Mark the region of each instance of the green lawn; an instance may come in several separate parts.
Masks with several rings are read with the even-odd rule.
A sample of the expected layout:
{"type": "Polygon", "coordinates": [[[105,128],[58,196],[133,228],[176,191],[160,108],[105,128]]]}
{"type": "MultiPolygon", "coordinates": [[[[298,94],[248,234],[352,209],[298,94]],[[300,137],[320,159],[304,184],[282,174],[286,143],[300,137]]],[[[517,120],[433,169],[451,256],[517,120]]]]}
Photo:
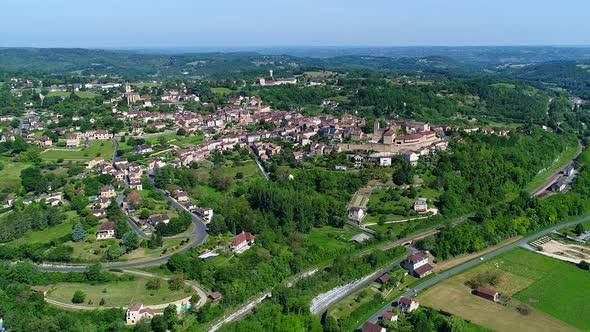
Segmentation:
{"type": "Polygon", "coordinates": [[[0,163],[4,166],[2,170],[0,170],[0,192],[7,193],[12,193],[17,191],[21,185],[20,178],[21,171],[28,167],[32,165],[28,163],[15,162],[8,158],[0,158],[0,163]]]}
{"type": "Polygon", "coordinates": [[[536,280],[530,286],[515,294],[514,297],[531,306],[547,313],[573,326],[583,330],[590,330],[590,322],[587,317],[590,310],[590,286],[590,273],[580,269],[572,264],[531,252],[524,249],[516,249],[501,258],[508,262],[510,272],[536,280]]]}
{"type": "Polygon", "coordinates": [[[377,189],[372,192],[367,206],[369,214],[363,219],[363,222],[378,222],[382,216],[387,221],[403,220],[410,218],[420,217],[421,215],[414,213],[413,204],[417,198],[428,198],[430,202],[434,201],[440,196],[440,192],[424,186],[414,188],[417,194],[415,198],[410,198],[403,195],[404,190],[400,190],[399,200],[391,200],[387,193],[389,189],[377,189]]]}
{"type": "Polygon", "coordinates": [[[532,181],[527,184],[524,189],[529,192],[533,190],[545,182],[550,175],[558,169],[563,166],[569,162],[575,157],[578,152],[578,145],[572,145],[562,152],[554,163],[543,171],[539,173],[534,177],[532,181]]]}
{"type": "MultiPolygon", "coordinates": [[[[97,94],[92,92],[84,91],[76,91],[75,94],[81,98],[93,98],[97,96],[97,94]]],[[[59,96],[62,97],[67,97],[71,94],[70,93],[66,91],[52,91],[47,94],[47,97],[59,96]]]]}
{"type": "Polygon", "coordinates": [[[42,230],[31,231],[27,232],[24,236],[11,242],[18,245],[24,244],[39,243],[49,243],[53,241],[57,241],[60,239],[69,239],[72,232],[74,226],[74,222],[76,215],[76,211],[67,211],[66,214],[66,219],[60,224],[54,225],[42,230]]]}
{"type": "Polygon", "coordinates": [[[351,244],[347,242],[354,234],[343,229],[328,226],[312,229],[306,236],[306,240],[313,244],[315,244],[325,249],[335,250],[339,249],[344,248],[351,244]]]}
{"type": "Polygon", "coordinates": [[[69,304],[75,291],[80,290],[86,294],[86,298],[85,303],[80,305],[92,307],[98,305],[103,297],[106,301],[105,306],[121,307],[125,307],[132,303],[141,303],[148,305],[162,304],[182,299],[192,295],[184,291],[184,289],[173,291],[168,288],[168,283],[162,280],[160,290],[147,290],[145,286],[147,282],[150,278],[136,276],[135,280],[131,281],[123,281],[92,285],[83,283],[60,283],[54,286],[52,290],[48,293],[47,298],[69,304]],[[92,304],[87,304],[90,299],[92,304]]]}
{"type": "Polygon", "coordinates": [[[232,90],[227,88],[221,87],[217,87],[215,88],[211,88],[211,92],[217,95],[226,95],[231,93],[232,91],[232,90]]]}
{"type": "Polygon", "coordinates": [[[68,149],[64,148],[58,149],[50,149],[41,153],[41,157],[44,159],[53,160],[61,159],[68,160],[84,161],[93,159],[100,156],[107,160],[111,160],[114,150],[114,146],[112,141],[94,141],[87,147],[82,147],[75,149],[68,149]]]}

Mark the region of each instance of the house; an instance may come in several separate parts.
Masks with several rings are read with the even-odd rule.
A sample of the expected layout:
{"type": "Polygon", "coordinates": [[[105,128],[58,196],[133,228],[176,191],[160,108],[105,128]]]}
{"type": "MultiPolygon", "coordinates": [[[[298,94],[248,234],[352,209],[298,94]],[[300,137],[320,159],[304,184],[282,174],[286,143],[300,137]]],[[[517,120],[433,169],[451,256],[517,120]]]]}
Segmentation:
{"type": "Polygon", "coordinates": [[[164,214],[160,215],[155,215],[151,216],[148,218],[148,222],[153,226],[155,226],[160,223],[168,224],[170,221],[170,219],[168,215],[164,214]]]}
{"type": "Polygon", "coordinates": [[[345,171],[347,170],[347,166],[343,165],[335,165],[335,170],[340,171],[345,171]]]}
{"type": "Polygon", "coordinates": [[[4,332],[5,331],[3,319],[0,317],[0,332],[4,332]]]}
{"type": "Polygon", "coordinates": [[[187,193],[184,191],[180,191],[180,190],[176,192],[176,195],[177,201],[181,202],[185,202],[189,201],[189,197],[187,193]]]}
{"type": "Polygon", "coordinates": [[[360,222],[364,217],[365,215],[365,213],[363,209],[359,207],[351,207],[349,210],[349,219],[360,222]]]}
{"type": "Polygon", "coordinates": [[[387,330],[383,327],[379,325],[369,322],[365,322],[362,326],[361,331],[364,332],[386,332],[387,330]]]}
{"type": "Polygon", "coordinates": [[[235,236],[230,245],[229,248],[236,253],[241,253],[247,250],[254,244],[255,236],[249,232],[246,232],[242,231],[241,233],[236,236],[235,236]]]}
{"type": "Polygon", "coordinates": [[[401,311],[404,312],[409,313],[415,310],[419,307],[419,302],[413,299],[406,297],[401,297],[398,301],[398,305],[401,311]]]}
{"type": "Polygon", "coordinates": [[[403,156],[405,160],[409,161],[412,166],[416,166],[419,159],[419,155],[416,153],[412,151],[407,151],[403,153],[403,156]]]}
{"type": "Polygon", "coordinates": [[[76,134],[69,134],[66,139],[66,147],[70,148],[74,148],[79,147],[80,143],[80,139],[78,135],[76,134]]]}
{"type": "Polygon", "coordinates": [[[303,152],[299,151],[296,151],[292,153],[293,160],[297,161],[301,161],[303,157],[303,152]]]}
{"type": "Polygon", "coordinates": [[[574,174],[575,170],[573,166],[570,165],[568,166],[564,169],[562,173],[567,176],[570,176],[574,174]]]}
{"type": "Polygon", "coordinates": [[[390,280],[390,275],[387,273],[385,273],[382,275],[377,279],[379,283],[383,284],[387,284],[390,280]]]}
{"type": "Polygon", "coordinates": [[[380,166],[391,166],[392,162],[392,158],[390,157],[381,157],[380,156],[379,161],[380,166]]]}
{"type": "Polygon", "coordinates": [[[560,181],[558,181],[551,186],[551,190],[555,192],[560,192],[565,190],[566,188],[566,184],[564,182],[560,181]]]}
{"type": "Polygon", "coordinates": [[[97,230],[96,236],[97,240],[100,240],[114,238],[115,234],[115,224],[114,222],[106,221],[101,224],[98,231],[97,230]]]}
{"type": "Polygon", "coordinates": [[[425,277],[433,272],[433,268],[428,262],[428,258],[425,254],[420,252],[413,255],[409,256],[404,265],[409,271],[412,274],[416,277],[421,278],[425,277]]]}
{"type": "Polygon", "coordinates": [[[213,209],[209,208],[197,208],[196,210],[195,208],[195,213],[201,218],[202,218],[205,223],[210,223],[212,219],[213,215],[213,209]]]}
{"type": "Polygon", "coordinates": [[[397,321],[399,317],[400,316],[396,313],[392,312],[388,311],[390,312],[385,312],[382,317],[383,320],[392,321],[397,321]]]}
{"type": "Polygon", "coordinates": [[[419,213],[423,213],[428,212],[428,208],[427,199],[425,198],[418,198],[414,203],[414,210],[419,213]]]}
{"type": "Polygon", "coordinates": [[[109,199],[115,197],[116,195],[116,193],[112,185],[105,185],[107,186],[103,186],[100,191],[100,197],[109,199]]]}
{"type": "Polygon", "coordinates": [[[141,179],[135,178],[129,180],[129,186],[131,189],[140,191],[144,189],[143,188],[141,179]]]}
{"type": "Polygon", "coordinates": [[[61,200],[57,198],[53,197],[49,197],[45,202],[47,205],[54,206],[58,206],[61,202],[61,200]]]}
{"type": "Polygon", "coordinates": [[[478,287],[475,292],[476,295],[485,299],[493,302],[497,302],[499,297],[499,293],[497,291],[491,290],[487,288],[482,287],[478,287]]]}
{"type": "Polygon", "coordinates": [[[149,308],[143,306],[143,304],[136,303],[129,306],[126,313],[126,324],[135,324],[143,319],[150,319],[156,315],[155,311],[149,308]]]}
{"type": "Polygon", "coordinates": [[[42,136],[39,142],[40,146],[45,147],[51,147],[53,143],[51,139],[49,137],[45,136],[42,136]]]}
{"type": "Polygon", "coordinates": [[[90,214],[95,216],[99,218],[105,217],[106,215],[106,211],[103,209],[94,209],[92,210],[91,210],[90,214]]]}
{"type": "Polygon", "coordinates": [[[102,157],[98,157],[89,161],[88,162],[87,168],[90,169],[94,168],[95,167],[104,163],[104,158],[102,157]]]}
{"type": "Polygon", "coordinates": [[[133,148],[132,152],[136,154],[140,154],[151,153],[153,150],[151,146],[147,144],[139,144],[141,145],[137,145],[133,148]]]}
{"type": "Polygon", "coordinates": [[[223,297],[221,293],[219,292],[213,292],[208,295],[208,296],[212,301],[216,301],[222,298],[223,297]]]}

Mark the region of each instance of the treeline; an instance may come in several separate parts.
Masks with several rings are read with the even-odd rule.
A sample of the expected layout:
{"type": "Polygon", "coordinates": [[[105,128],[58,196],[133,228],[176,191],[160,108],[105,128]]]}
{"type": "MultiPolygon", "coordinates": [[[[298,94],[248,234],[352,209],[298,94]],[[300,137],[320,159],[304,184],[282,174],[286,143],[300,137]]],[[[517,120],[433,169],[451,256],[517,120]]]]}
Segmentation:
{"type": "Polygon", "coordinates": [[[178,217],[172,217],[168,223],[158,223],[156,226],[156,231],[162,236],[171,236],[179,234],[186,231],[191,224],[192,220],[191,216],[187,211],[182,211],[178,217]]]}
{"type": "Polygon", "coordinates": [[[465,253],[474,252],[513,236],[526,234],[564,222],[567,218],[580,215],[590,209],[590,154],[586,150],[581,156],[578,164],[582,169],[574,182],[571,190],[564,194],[558,194],[542,199],[534,198],[524,191],[511,201],[480,209],[475,219],[446,229],[436,235],[421,242],[420,246],[431,251],[437,258],[444,259],[465,253]]]}
{"type": "Polygon", "coordinates": [[[549,133],[543,131],[539,129],[530,129],[530,131],[513,133],[505,137],[490,135],[477,134],[465,135],[464,140],[460,142],[451,141],[449,152],[440,154],[433,162],[432,172],[437,178],[431,185],[435,188],[444,188],[444,192],[439,199],[439,205],[441,212],[447,216],[458,216],[475,211],[479,211],[504,200],[523,189],[534,177],[538,172],[551,164],[566,148],[574,148],[576,142],[574,137],[549,133]]]}
{"type": "Polygon", "coordinates": [[[16,207],[14,211],[3,217],[0,221],[0,242],[8,242],[21,237],[27,232],[31,230],[42,230],[50,226],[62,223],[64,219],[64,215],[59,208],[49,206],[42,204],[35,203],[27,206],[21,205],[16,207]]]}
{"type": "Polygon", "coordinates": [[[399,258],[405,254],[405,248],[397,247],[386,251],[377,250],[366,256],[340,256],[335,259],[331,266],[321,270],[310,276],[302,278],[291,287],[279,285],[273,289],[271,297],[251,314],[238,323],[231,323],[223,326],[223,330],[230,331],[289,331],[294,327],[298,331],[323,331],[319,321],[310,312],[311,301],[314,297],[335,287],[352,282],[369,274],[399,258]]]}
{"type": "Polygon", "coordinates": [[[522,82],[499,83],[489,79],[473,79],[439,80],[425,84],[407,83],[394,84],[383,79],[372,78],[363,80],[342,80],[342,84],[346,90],[355,92],[349,106],[354,110],[358,109],[361,114],[368,117],[378,117],[396,115],[403,117],[431,121],[447,121],[458,114],[469,116],[482,116],[503,120],[510,120],[525,123],[531,122],[539,124],[544,123],[546,116],[548,97],[542,92],[522,82]]]}

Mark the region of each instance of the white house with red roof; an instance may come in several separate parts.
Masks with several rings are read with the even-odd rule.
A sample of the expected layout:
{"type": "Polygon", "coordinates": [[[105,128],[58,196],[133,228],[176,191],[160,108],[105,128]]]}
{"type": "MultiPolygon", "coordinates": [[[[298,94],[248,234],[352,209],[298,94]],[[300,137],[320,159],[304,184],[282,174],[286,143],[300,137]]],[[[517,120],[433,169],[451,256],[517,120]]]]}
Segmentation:
{"type": "Polygon", "coordinates": [[[109,239],[114,238],[115,234],[115,226],[116,226],[114,222],[106,221],[100,225],[100,226],[96,234],[96,239],[99,240],[109,239]]]}
{"type": "Polygon", "coordinates": [[[134,303],[128,307],[126,314],[126,324],[134,324],[138,323],[141,319],[150,319],[156,315],[155,311],[150,308],[144,307],[144,305],[139,303],[134,303]]]}
{"type": "Polygon", "coordinates": [[[427,256],[424,253],[420,252],[413,255],[409,256],[405,262],[405,266],[409,271],[410,273],[419,278],[422,278],[432,273],[434,268],[429,264],[427,256]]]}
{"type": "Polygon", "coordinates": [[[242,253],[249,249],[254,244],[255,236],[249,232],[246,232],[242,231],[241,233],[234,237],[234,238],[229,246],[232,251],[236,253],[242,253]]]}
{"type": "Polygon", "coordinates": [[[401,311],[404,312],[409,313],[419,308],[419,302],[413,299],[406,297],[401,297],[398,302],[398,305],[401,311]]]}

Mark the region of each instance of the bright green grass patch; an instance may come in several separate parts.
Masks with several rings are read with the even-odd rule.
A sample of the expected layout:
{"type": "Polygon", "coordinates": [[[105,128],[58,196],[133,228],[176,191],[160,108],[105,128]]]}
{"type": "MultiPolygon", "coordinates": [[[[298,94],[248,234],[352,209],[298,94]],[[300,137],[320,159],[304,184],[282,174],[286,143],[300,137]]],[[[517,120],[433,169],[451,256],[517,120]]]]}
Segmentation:
{"type": "Polygon", "coordinates": [[[490,85],[492,87],[502,89],[514,89],[516,86],[514,84],[508,83],[495,83],[490,85]]]}
{"type": "Polygon", "coordinates": [[[88,147],[83,147],[76,149],[68,149],[64,148],[58,149],[49,149],[41,153],[41,158],[46,159],[55,160],[59,159],[83,161],[90,160],[100,156],[107,160],[111,160],[114,150],[114,146],[112,141],[92,141],[88,147]]]}
{"type": "Polygon", "coordinates": [[[20,179],[20,175],[22,170],[32,165],[28,163],[15,162],[7,158],[0,158],[0,163],[4,166],[2,170],[0,170],[0,192],[10,193],[15,192],[19,189],[21,184],[20,179]]]}
{"type": "Polygon", "coordinates": [[[550,175],[558,169],[563,166],[569,162],[577,155],[578,151],[577,145],[572,145],[562,152],[552,165],[547,168],[543,171],[539,173],[523,188],[527,191],[531,191],[535,189],[545,182],[550,175]]]}
{"type": "Polygon", "coordinates": [[[349,245],[347,242],[353,235],[353,234],[342,229],[326,226],[327,227],[316,228],[312,229],[306,236],[306,240],[313,244],[328,250],[335,250],[347,247],[349,245]]]}
{"type": "Polygon", "coordinates": [[[217,95],[226,95],[231,93],[232,91],[231,89],[222,87],[218,87],[214,88],[211,88],[212,93],[213,93],[217,95]]]}
{"type": "Polygon", "coordinates": [[[81,98],[93,98],[97,96],[97,94],[92,92],[86,91],[76,91],[75,94],[81,98]]]}
{"type": "Polygon", "coordinates": [[[131,281],[120,281],[94,285],[82,283],[59,283],[48,293],[47,298],[65,303],[71,303],[72,296],[76,290],[82,290],[86,295],[86,299],[82,306],[97,307],[103,297],[106,300],[104,306],[113,307],[126,307],[132,303],[141,303],[148,305],[163,304],[185,298],[192,294],[183,289],[175,291],[169,289],[167,281],[161,280],[161,288],[158,290],[148,290],[145,286],[150,278],[142,277],[137,276],[135,280],[131,281]],[[93,304],[87,304],[90,299],[93,304]]]}
{"type": "Polygon", "coordinates": [[[590,287],[586,287],[590,282],[590,273],[580,269],[572,264],[531,252],[524,249],[517,249],[500,258],[505,261],[510,261],[511,266],[501,266],[502,270],[506,268],[512,273],[529,277],[536,280],[533,284],[517,293],[514,297],[571,325],[583,330],[590,330],[590,320],[587,319],[587,315],[590,310],[590,287]]]}

